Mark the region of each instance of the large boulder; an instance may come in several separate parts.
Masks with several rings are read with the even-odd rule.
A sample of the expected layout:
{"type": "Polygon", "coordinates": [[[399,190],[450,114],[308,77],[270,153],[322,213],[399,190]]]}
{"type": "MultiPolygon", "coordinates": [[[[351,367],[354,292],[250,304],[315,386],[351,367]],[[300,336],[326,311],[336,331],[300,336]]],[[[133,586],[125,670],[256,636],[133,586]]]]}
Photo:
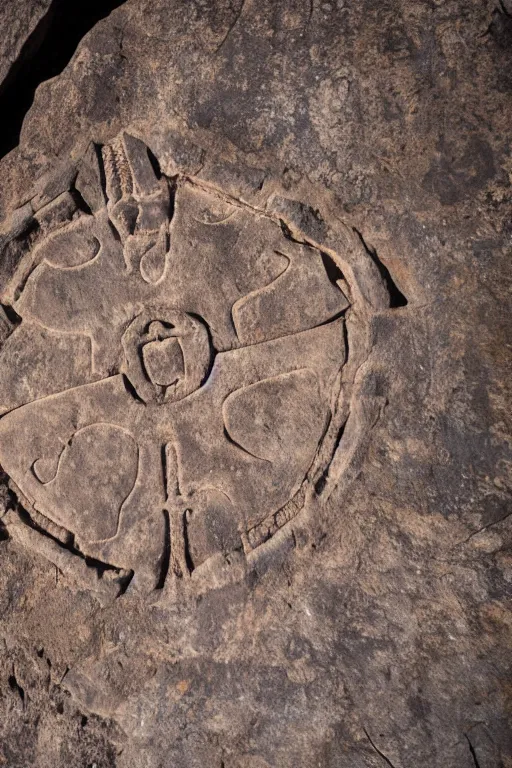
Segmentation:
{"type": "MultiPolygon", "coordinates": [[[[510,712],[510,344],[511,60],[512,19],[506,6],[488,2],[383,0],[128,0],[86,34],[63,73],[40,84],[15,149],[0,160],[0,318],[1,610],[0,765],[17,766],[320,768],[494,768],[511,765],[510,712]]],[[[20,10],[5,27],[17,38],[20,10]]]]}

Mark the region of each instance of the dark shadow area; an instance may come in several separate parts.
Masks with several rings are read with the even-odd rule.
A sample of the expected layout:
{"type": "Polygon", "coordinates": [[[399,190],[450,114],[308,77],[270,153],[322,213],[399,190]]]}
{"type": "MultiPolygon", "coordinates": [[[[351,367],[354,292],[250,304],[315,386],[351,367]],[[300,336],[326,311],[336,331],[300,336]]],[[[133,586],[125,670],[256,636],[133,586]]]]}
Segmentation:
{"type": "Polygon", "coordinates": [[[486,34],[489,34],[498,46],[500,48],[508,50],[512,50],[512,14],[507,8],[502,0],[499,0],[498,7],[494,9],[491,21],[486,34]]]}
{"type": "Polygon", "coordinates": [[[183,524],[184,538],[185,562],[187,567],[190,574],[194,571],[195,567],[192,557],[191,552],[188,531],[188,516],[186,511],[184,517],[183,524]]]}
{"type": "MultiPolygon", "coordinates": [[[[156,589],[160,590],[164,588],[169,571],[171,555],[171,542],[170,519],[169,511],[165,509],[163,510],[164,520],[164,548],[161,560],[160,574],[156,589]]],[[[165,450],[163,450],[161,454],[165,454],[165,450]]]]}
{"type": "Polygon", "coordinates": [[[0,91],[0,114],[2,118],[0,133],[0,158],[4,156],[18,144],[23,121],[33,102],[36,89],[43,82],[60,74],[69,62],[83,37],[102,19],[109,15],[114,9],[124,4],[125,0],[54,0],[49,11],[37,26],[23,47],[17,62],[13,66],[0,91]]]}
{"type": "Polygon", "coordinates": [[[327,253],[321,252],[321,256],[323,264],[329,279],[332,284],[337,285],[337,280],[344,280],[344,275],[339,267],[332,258],[327,253]]]}
{"type": "Polygon", "coordinates": [[[358,237],[363,247],[378,269],[382,279],[388,291],[390,299],[390,308],[396,308],[408,306],[408,301],[406,297],[400,290],[391,275],[388,269],[378,256],[376,250],[367,245],[361,233],[355,228],[352,229],[358,237]]]}
{"type": "Polygon", "coordinates": [[[0,306],[4,313],[7,318],[14,327],[20,325],[22,321],[21,317],[17,313],[12,306],[8,305],[0,304],[0,306]]]}
{"type": "Polygon", "coordinates": [[[14,673],[8,677],[8,682],[10,689],[18,694],[23,704],[24,704],[25,700],[25,693],[24,689],[18,682],[14,673]]]}

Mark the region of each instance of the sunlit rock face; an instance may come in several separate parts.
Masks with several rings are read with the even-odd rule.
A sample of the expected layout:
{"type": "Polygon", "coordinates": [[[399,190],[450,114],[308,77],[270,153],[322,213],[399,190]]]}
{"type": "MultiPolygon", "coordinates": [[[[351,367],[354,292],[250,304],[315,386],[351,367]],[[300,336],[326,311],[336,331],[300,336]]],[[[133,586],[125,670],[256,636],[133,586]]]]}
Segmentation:
{"type": "Polygon", "coordinates": [[[510,8],[448,0],[431,3],[286,0],[141,0],[64,3],[25,0],[1,11],[0,72],[10,67],[0,103],[0,320],[0,767],[87,768],[371,768],[385,763],[396,768],[491,768],[508,765],[509,530],[508,283],[504,275],[510,236],[510,8]]]}
{"type": "Polygon", "coordinates": [[[0,463],[35,511],[67,530],[82,554],[134,573],[134,585],[151,590],[168,576],[161,569],[172,564],[163,555],[170,548],[174,573],[180,577],[214,556],[251,550],[265,541],[304,505],[305,490],[318,468],[317,457],[337,415],[348,345],[344,317],[350,306],[342,271],[333,258],[311,244],[286,234],[282,221],[192,177],[165,178],[143,142],[126,133],[100,151],[90,152],[77,174],[72,191],[80,195],[83,209],[46,235],[19,266],[9,290],[20,322],[0,351],[0,463]],[[59,341],[67,355],[51,352],[59,341]],[[301,502],[290,509],[289,502],[299,494],[301,502]]]}

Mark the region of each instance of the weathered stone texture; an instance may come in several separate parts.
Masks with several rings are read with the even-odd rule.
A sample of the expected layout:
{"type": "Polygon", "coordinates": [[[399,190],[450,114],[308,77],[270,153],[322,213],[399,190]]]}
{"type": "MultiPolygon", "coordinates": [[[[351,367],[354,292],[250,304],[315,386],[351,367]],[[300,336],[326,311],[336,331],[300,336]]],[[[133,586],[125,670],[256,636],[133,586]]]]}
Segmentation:
{"type": "Polygon", "coordinates": [[[0,4],[0,28],[2,32],[2,40],[0,46],[0,88],[14,65],[19,61],[20,55],[25,47],[25,52],[30,53],[31,47],[33,50],[44,36],[44,27],[46,18],[52,5],[51,0],[17,0],[17,2],[9,2],[5,1],[0,4]]]}
{"type": "Polygon", "coordinates": [[[63,74],[39,86],[16,149],[0,161],[0,464],[0,558],[0,766],[129,768],[380,768],[511,768],[511,707],[510,326],[512,10],[491,0],[330,0],[128,0],[86,35],[63,74]]]}

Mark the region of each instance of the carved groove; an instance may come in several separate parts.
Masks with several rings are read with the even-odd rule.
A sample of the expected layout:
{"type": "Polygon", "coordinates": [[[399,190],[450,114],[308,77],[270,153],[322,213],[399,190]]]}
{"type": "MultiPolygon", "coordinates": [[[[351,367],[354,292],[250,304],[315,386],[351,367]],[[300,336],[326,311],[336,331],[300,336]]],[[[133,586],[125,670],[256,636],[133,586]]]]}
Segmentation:
{"type": "MultiPolygon", "coordinates": [[[[99,561],[86,555],[79,549],[74,544],[70,538],[66,543],[62,541],[47,530],[36,523],[29,513],[16,501],[11,507],[11,518],[17,519],[29,528],[55,544],[62,549],[70,553],[81,560],[88,568],[95,572],[97,579],[101,580],[106,573],[115,574],[118,578],[118,582],[121,593],[125,591],[133,576],[133,572],[127,572],[110,564],[99,561]]],[[[10,519],[8,513],[6,517],[7,524],[6,526],[8,533],[12,534],[12,527],[9,526],[10,519]]]]}
{"type": "Polygon", "coordinates": [[[164,524],[164,549],[162,554],[160,574],[156,589],[161,591],[165,586],[166,580],[168,575],[171,559],[171,542],[170,519],[169,512],[165,509],[163,510],[164,524]]]}

